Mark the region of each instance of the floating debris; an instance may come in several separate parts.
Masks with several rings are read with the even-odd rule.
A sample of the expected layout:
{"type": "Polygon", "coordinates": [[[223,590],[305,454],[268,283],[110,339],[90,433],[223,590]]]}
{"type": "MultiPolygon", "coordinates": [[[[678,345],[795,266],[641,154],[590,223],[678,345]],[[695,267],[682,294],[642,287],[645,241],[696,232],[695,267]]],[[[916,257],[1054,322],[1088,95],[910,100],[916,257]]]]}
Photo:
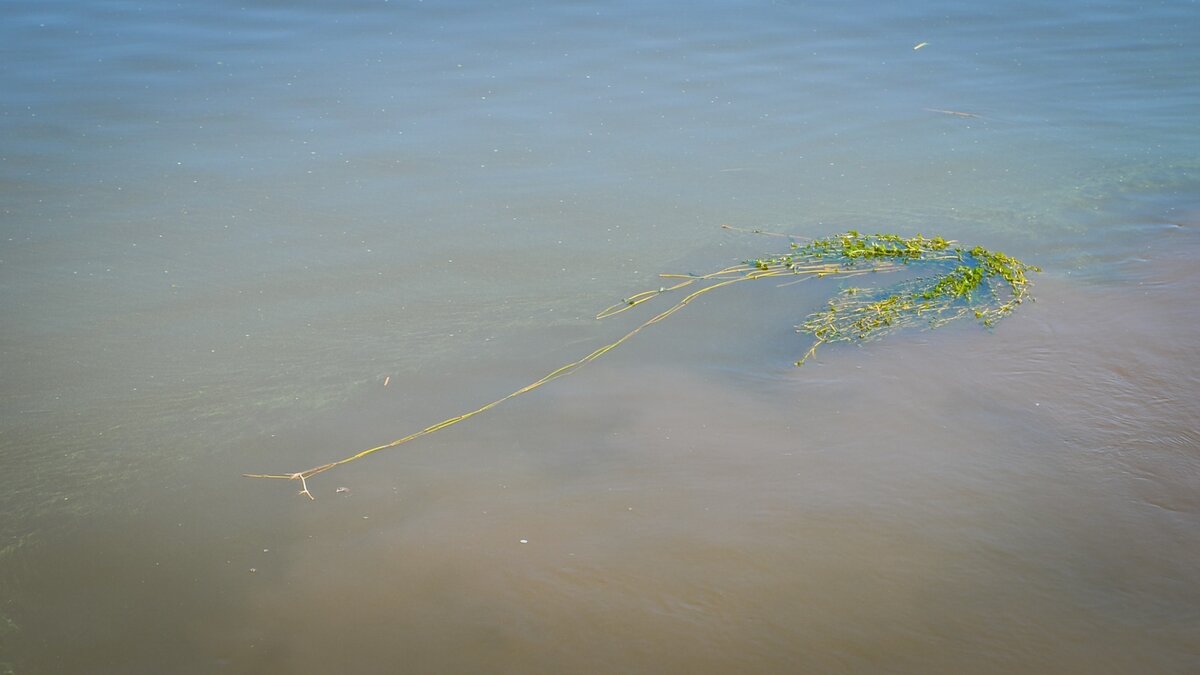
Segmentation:
{"type": "Polygon", "coordinates": [[[980,118],[981,115],[974,113],[944,109],[922,108],[926,111],[953,116],[968,118],[980,118]]]}
{"type": "MultiPolygon", "coordinates": [[[[903,237],[893,234],[864,234],[853,230],[802,244],[793,240],[787,253],[753,259],[707,274],[660,274],[671,284],[635,294],[597,314],[600,319],[623,313],[663,295],[693,287],[684,297],[615,340],[519,389],[475,409],[444,420],[403,437],[301,472],[282,474],[242,474],[252,478],[300,480],[303,494],[313,500],[305,479],[383,450],[393,448],[462,422],[579,369],[621,345],[646,328],[665,319],[708,292],[737,283],[767,279],[791,278],[788,284],[815,278],[836,277],[843,278],[903,271],[918,273],[888,288],[844,288],[821,310],[810,314],[796,329],[815,338],[807,352],[796,363],[799,367],[812,357],[820,345],[840,341],[867,342],[908,326],[938,327],[959,318],[970,316],[989,329],[1029,296],[1026,272],[1039,270],[1006,255],[979,247],[967,248],[940,237],[903,237]]],[[[929,111],[965,117],[978,117],[973,113],[935,109],[929,111]]],[[[337,488],[336,493],[347,493],[347,488],[337,488]]]]}

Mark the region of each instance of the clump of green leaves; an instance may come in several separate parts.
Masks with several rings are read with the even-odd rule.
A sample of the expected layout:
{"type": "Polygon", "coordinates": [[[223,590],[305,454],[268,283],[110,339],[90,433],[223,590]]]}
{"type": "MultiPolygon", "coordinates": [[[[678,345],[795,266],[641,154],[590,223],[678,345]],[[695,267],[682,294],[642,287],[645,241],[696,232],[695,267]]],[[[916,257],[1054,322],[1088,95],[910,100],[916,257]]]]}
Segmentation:
{"type": "Polygon", "coordinates": [[[932,271],[884,288],[846,288],[830,300],[827,307],[808,316],[798,329],[814,336],[814,343],[796,365],[802,365],[821,344],[840,341],[866,342],[906,327],[920,326],[935,328],[963,316],[972,316],[989,329],[1028,297],[1027,272],[1039,270],[1005,254],[978,247],[967,249],[941,238],[927,239],[920,236],[902,238],[895,235],[864,235],[851,231],[793,248],[793,252],[779,257],[754,261],[758,269],[770,269],[776,266],[795,267],[798,259],[829,261],[837,264],[838,268],[852,270],[869,262],[871,271],[894,271],[897,265],[914,265],[918,263],[932,271]]]}
{"type": "Polygon", "coordinates": [[[601,317],[613,315],[661,295],[697,283],[706,285],[687,296],[675,307],[649,322],[657,322],[701,294],[736,282],[794,275],[801,279],[834,276],[846,277],[889,272],[911,272],[910,277],[886,288],[845,288],[829,301],[826,308],[808,316],[797,328],[814,336],[814,343],[796,365],[802,365],[821,344],[842,341],[865,342],[909,326],[937,327],[960,317],[972,316],[989,329],[1029,296],[1026,272],[1038,270],[1005,254],[978,247],[966,248],[941,237],[927,238],[919,234],[908,238],[893,234],[863,234],[853,230],[801,244],[793,243],[787,253],[744,261],[739,265],[705,275],[660,275],[666,278],[682,279],[673,286],[640,293],[602,312],[601,317]]]}

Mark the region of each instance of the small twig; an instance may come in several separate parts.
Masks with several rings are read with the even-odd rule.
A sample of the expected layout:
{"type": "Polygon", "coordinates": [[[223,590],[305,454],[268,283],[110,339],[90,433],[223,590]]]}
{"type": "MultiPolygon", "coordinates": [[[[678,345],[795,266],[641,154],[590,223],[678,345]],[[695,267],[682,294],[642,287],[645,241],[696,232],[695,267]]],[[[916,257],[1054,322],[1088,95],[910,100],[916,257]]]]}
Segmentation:
{"type": "Polygon", "coordinates": [[[817,349],[824,342],[818,338],[812,345],[806,354],[802,358],[795,362],[795,366],[802,366],[808,359],[814,355],[817,349]]]}
{"type": "Polygon", "coordinates": [[[760,229],[748,229],[732,226],[724,223],[721,227],[728,230],[745,233],[771,236],[782,237],[794,240],[804,240],[808,238],[789,234],[765,231],[760,229]]]}
{"type": "Polygon", "coordinates": [[[981,115],[974,113],[943,109],[923,108],[925,111],[966,118],[981,118],[981,115]]]}
{"type": "Polygon", "coordinates": [[[302,484],[302,490],[297,494],[305,495],[311,500],[315,501],[315,498],[309,491],[306,484],[306,480],[302,471],[297,473],[291,474],[291,478],[301,480],[302,484]]]}

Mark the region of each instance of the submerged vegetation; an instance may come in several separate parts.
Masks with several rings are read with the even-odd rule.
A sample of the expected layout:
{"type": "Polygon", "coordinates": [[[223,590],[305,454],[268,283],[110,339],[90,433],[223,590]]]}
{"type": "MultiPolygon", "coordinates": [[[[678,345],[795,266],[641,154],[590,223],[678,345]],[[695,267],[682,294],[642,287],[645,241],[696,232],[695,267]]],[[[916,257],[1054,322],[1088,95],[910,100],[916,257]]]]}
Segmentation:
{"type": "Polygon", "coordinates": [[[305,471],[283,474],[243,474],[248,477],[299,480],[302,494],[314,499],[307,486],[307,478],[382,450],[392,448],[456,424],[575,371],[622,344],[647,327],[660,322],[704,294],[735,283],[765,279],[792,278],[791,282],[834,276],[844,278],[885,273],[909,272],[904,279],[888,287],[843,287],[824,308],[808,315],[796,329],[812,336],[813,342],[795,365],[804,365],[822,344],[838,342],[867,342],[906,327],[936,328],[958,318],[971,317],[989,329],[1029,297],[1027,272],[1039,270],[1007,255],[980,247],[966,248],[939,237],[903,237],[893,234],[862,234],[854,230],[802,244],[792,243],[787,253],[754,259],[704,275],[661,274],[671,285],[638,293],[602,311],[597,318],[603,319],[629,310],[662,295],[693,287],[673,305],[641,323],[615,341],[507,395],[471,411],[447,419],[396,440],[305,471]]]}
{"type": "Polygon", "coordinates": [[[799,328],[815,337],[813,344],[796,365],[802,365],[821,344],[840,341],[863,342],[881,337],[900,328],[912,326],[935,328],[958,318],[970,315],[988,329],[1029,296],[1026,272],[1038,270],[1003,253],[990,251],[978,246],[966,250],[940,238],[926,239],[919,236],[903,239],[893,235],[864,236],[852,231],[835,238],[821,240],[797,249],[807,255],[843,258],[851,269],[855,260],[884,261],[897,260],[904,264],[926,263],[930,270],[921,275],[882,289],[850,287],[844,289],[830,301],[825,309],[809,315],[799,328]]]}

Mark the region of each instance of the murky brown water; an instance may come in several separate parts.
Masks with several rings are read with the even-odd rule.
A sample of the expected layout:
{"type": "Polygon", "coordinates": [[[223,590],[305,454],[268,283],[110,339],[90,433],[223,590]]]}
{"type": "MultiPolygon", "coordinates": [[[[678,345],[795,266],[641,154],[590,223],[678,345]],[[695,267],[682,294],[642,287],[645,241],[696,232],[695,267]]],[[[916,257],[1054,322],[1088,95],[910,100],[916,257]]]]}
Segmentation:
{"type": "MultiPolygon", "coordinates": [[[[796,348],[792,336],[722,319],[749,312],[737,303],[753,296],[766,317],[790,305],[778,290],[712,299],[588,371],[426,441],[313,479],[317,503],[295,497],[290,485],[233,482],[229,471],[262,466],[252,455],[192,461],[165,476],[169,484],[141,486],[147,508],[107,512],[23,552],[22,594],[38,601],[22,612],[21,634],[44,636],[64,670],[146,671],[183,660],[188,671],[297,672],[682,671],[1183,672],[1194,659],[1199,580],[1195,531],[1197,456],[1197,311],[1184,301],[1200,291],[1193,263],[1200,229],[1149,227],[1146,257],[1122,261],[1117,279],[1079,282],[1064,274],[1039,277],[1038,300],[991,335],[967,326],[856,348],[831,348],[800,371],[769,357],[796,348]],[[172,497],[145,497],[169,486],[172,497]]],[[[273,438],[273,446],[316,457],[381,429],[400,429],[474,396],[421,377],[363,393],[336,415],[318,415],[273,438]],[[414,389],[446,400],[415,402],[414,389]]],[[[468,389],[518,378],[529,363],[463,370],[454,383],[468,389]]]]}
{"type": "Polygon", "coordinates": [[[1189,113],[1198,101],[1188,5],[978,11],[952,2],[878,16],[862,7],[707,7],[684,18],[668,6],[401,6],[177,8],[100,3],[7,6],[3,106],[0,391],[0,673],[636,672],[1185,673],[1200,670],[1200,240],[1200,180],[1189,113]],[[971,325],[894,336],[866,347],[826,346],[801,370],[790,365],[808,346],[792,329],[835,285],[740,286],[710,295],[579,372],[448,430],[314,477],[311,503],[289,482],[242,479],[239,473],[297,471],[390,440],[498,397],[618,336],[649,313],[593,321],[592,313],[665,271],[705,271],[776,248],[776,239],[721,230],[722,221],[817,236],[849,227],[938,234],[1006,251],[1041,267],[1030,303],[989,333],[971,325]],[[970,108],[983,118],[948,117],[922,108],[970,108]]]}

